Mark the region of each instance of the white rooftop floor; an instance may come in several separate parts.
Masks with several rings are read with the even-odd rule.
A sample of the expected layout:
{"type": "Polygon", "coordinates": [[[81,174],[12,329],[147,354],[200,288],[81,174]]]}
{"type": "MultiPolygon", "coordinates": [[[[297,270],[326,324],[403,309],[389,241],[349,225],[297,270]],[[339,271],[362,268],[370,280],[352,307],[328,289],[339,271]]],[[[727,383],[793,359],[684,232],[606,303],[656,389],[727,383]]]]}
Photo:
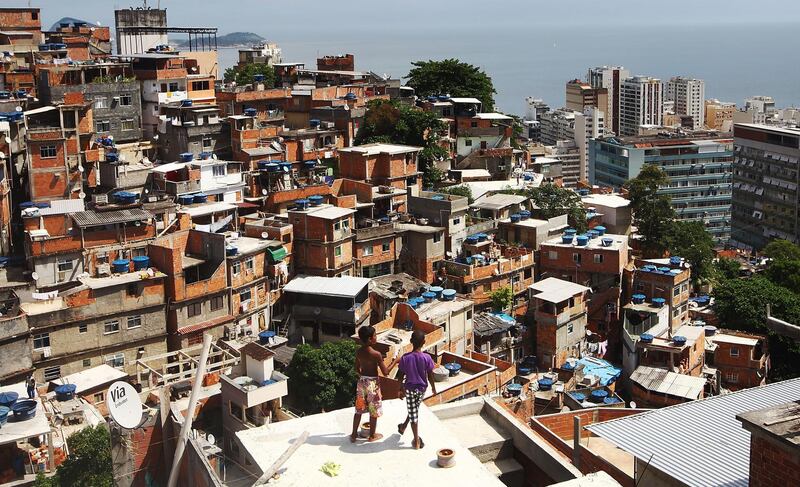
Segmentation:
{"type": "Polygon", "coordinates": [[[310,431],[309,438],[284,465],[279,478],[268,485],[283,486],[307,486],[319,485],[334,486],[377,485],[384,486],[461,485],[502,486],[503,484],[472,455],[440,420],[423,404],[420,410],[420,435],[426,444],[423,450],[414,450],[411,446],[412,435],[409,427],[402,439],[397,432],[397,425],[407,417],[405,403],[399,399],[383,402],[384,415],[378,420],[378,432],[385,436],[381,441],[370,443],[360,440],[355,444],[350,444],[349,435],[352,427],[353,409],[349,408],[273,424],[236,433],[242,444],[263,470],[267,469],[304,430],[310,431]],[[442,448],[455,449],[456,466],[446,469],[436,466],[436,452],[442,448]],[[329,477],[319,470],[326,461],[342,465],[338,477],[329,477]]]}

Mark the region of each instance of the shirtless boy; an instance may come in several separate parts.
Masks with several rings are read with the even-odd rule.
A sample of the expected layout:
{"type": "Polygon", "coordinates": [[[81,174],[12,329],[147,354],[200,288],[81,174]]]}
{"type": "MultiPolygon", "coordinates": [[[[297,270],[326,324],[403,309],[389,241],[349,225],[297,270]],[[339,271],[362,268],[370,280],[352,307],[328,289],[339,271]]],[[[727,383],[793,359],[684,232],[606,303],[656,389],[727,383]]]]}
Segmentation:
{"type": "Polygon", "coordinates": [[[382,354],[372,347],[377,341],[376,329],[371,326],[363,326],[357,331],[362,344],[356,353],[355,368],[359,376],[356,393],[355,408],[356,409],[353,421],[353,429],[350,438],[351,442],[356,442],[358,429],[360,425],[363,413],[370,413],[370,434],[366,441],[373,442],[381,439],[383,435],[376,433],[377,419],[382,413],[382,401],[378,373],[378,369],[384,376],[388,376],[390,370],[395,365],[394,361],[389,368],[384,364],[382,354]]]}

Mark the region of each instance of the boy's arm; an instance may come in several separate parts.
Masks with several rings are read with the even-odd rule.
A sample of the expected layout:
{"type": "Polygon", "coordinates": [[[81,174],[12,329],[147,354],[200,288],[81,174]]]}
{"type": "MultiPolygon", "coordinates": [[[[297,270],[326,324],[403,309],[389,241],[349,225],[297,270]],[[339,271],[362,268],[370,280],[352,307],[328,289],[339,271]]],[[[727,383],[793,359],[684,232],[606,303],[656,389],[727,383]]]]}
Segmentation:
{"type": "Polygon", "coordinates": [[[399,363],[402,357],[400,355],[400,348],[396,346],[395,350],[392,362],[391,362],[387,368],[387,369],[390,373],[399,363]]]}
{"type": "Polygon", "coordinates": [[[382,374],[387,377],[389,376],[389,370],[385,364],[384,365],[383,357],[381,353],[377,351],[373,351],[373,356],[377,362],[379,368],[382,374]]]}
{"type": "Polygon", "coordinates": [[[361,375],[361,365],[360,361],[359,356],[360,355],[356,354],[355,363],[355,370],[358,375],[361,375]]]}
{"type": "Polygon", "coordinates": [[[395,378],[400,384],[399,398],[402,399],[405,397],[405,393],[404,384],[403,386],[405,376],[404,372],[402,370],[398,370],[398,371],[395,378]]]}
{"type": "Polygon", "coordinates": [[[435,395],[437,394],[434,376],[432,370],[430,370],[427,375],[432,390],[432,394],[435,395]]]}

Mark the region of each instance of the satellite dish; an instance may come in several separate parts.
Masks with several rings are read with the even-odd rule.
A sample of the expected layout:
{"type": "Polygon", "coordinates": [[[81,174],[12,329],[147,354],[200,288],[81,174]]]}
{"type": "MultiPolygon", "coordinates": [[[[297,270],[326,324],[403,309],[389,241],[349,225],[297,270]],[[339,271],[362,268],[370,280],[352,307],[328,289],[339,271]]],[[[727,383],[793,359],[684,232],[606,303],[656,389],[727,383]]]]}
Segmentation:
{"type": "Polygon", "coordinates": [[[211,433],[208,433],[206,436],[206,440],[211,444],[215,444],[216,440],[215,436],[211,433]]]}
{"type": "Polygon", "coordinates": [[[22,112],[23,110],[24,109],[20,106],[17,106],[15,109],[16,112],[22,112]]]}
{"type": "Polygon", "coordinates": [[[160,135],[157,134],[153,135],[153,140],[158,140],[159,136],[160,135]]]}
{"type": "Polygon", "coordinates": [[[261,191],[262,195],[266,196],[268,193],[267,189],[262,189],[261,191]]]}
{"type": "Polygon", "coordinates": [[[82,199],[83,199],[87,196],[86,195],[84,192],[80,192],[79,194],[79,198],[82,199]]]}
{"type": "Polygon", "coordinates": [[[5,159],[5,157],[6,157],[4,152],[0,151],[0,159],[5,159]]]}
{"type": "Polygon", "coordinates": [[[144,194],[149,194],[150,190],[148,188],[144,188],[143,191],[144,194]]]}
{"type": "Polygon", "coordinates": [[[261,238],[266,239],[267,239],[269,235],[268,234],[266,231],[261,233],[261,238]]]}
{"type": "Polygon", "coordinates": [[[39,276],[37,272],[32,272],[31,277],[34,281],[38,281],[39,277],[39,276]]]}
{"type": "Polygon", "coordinates": [[[141,423],[142,417],[142,402],[133,386],[126,382],[118,381],[112,384],[108,390],[106,396],[106,401],[109,413],[113,420],[121,427],[127,429],[131,429],[135,428],[141,423]]]}
{"type": "Polygon", "coordinates": [[[631,408],[635,409],[637,406],[636,402],[632,401],[630,401],[629,406],[631,408]]]}
{"type": "Polygon", "coordinates": [[[82,173],[83,171],[84,173],[84,169],[83,166],[78,166],[78,171],[82,173]]]}
{"type": "Polygon", "coordinates": [[[12,140],[11,139],[10,137],[6,136],[4,139],[5,143],[10,144],[12,140]]]}

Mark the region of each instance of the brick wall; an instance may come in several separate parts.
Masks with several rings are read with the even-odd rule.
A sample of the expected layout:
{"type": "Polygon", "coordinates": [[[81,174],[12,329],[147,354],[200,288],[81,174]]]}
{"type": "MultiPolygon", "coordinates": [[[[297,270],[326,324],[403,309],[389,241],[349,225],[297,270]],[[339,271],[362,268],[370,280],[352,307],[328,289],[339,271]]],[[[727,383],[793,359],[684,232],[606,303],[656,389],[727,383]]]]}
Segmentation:
{"type": "Polygon", "coordinates": [[[753,434],[751,438],[749,482],[750,487],[766,487],[800,485],[800,457],[796,451],[791,451],[788,447],[781,445],[775,441],[763,437],[758,434],[753,434]]]}

